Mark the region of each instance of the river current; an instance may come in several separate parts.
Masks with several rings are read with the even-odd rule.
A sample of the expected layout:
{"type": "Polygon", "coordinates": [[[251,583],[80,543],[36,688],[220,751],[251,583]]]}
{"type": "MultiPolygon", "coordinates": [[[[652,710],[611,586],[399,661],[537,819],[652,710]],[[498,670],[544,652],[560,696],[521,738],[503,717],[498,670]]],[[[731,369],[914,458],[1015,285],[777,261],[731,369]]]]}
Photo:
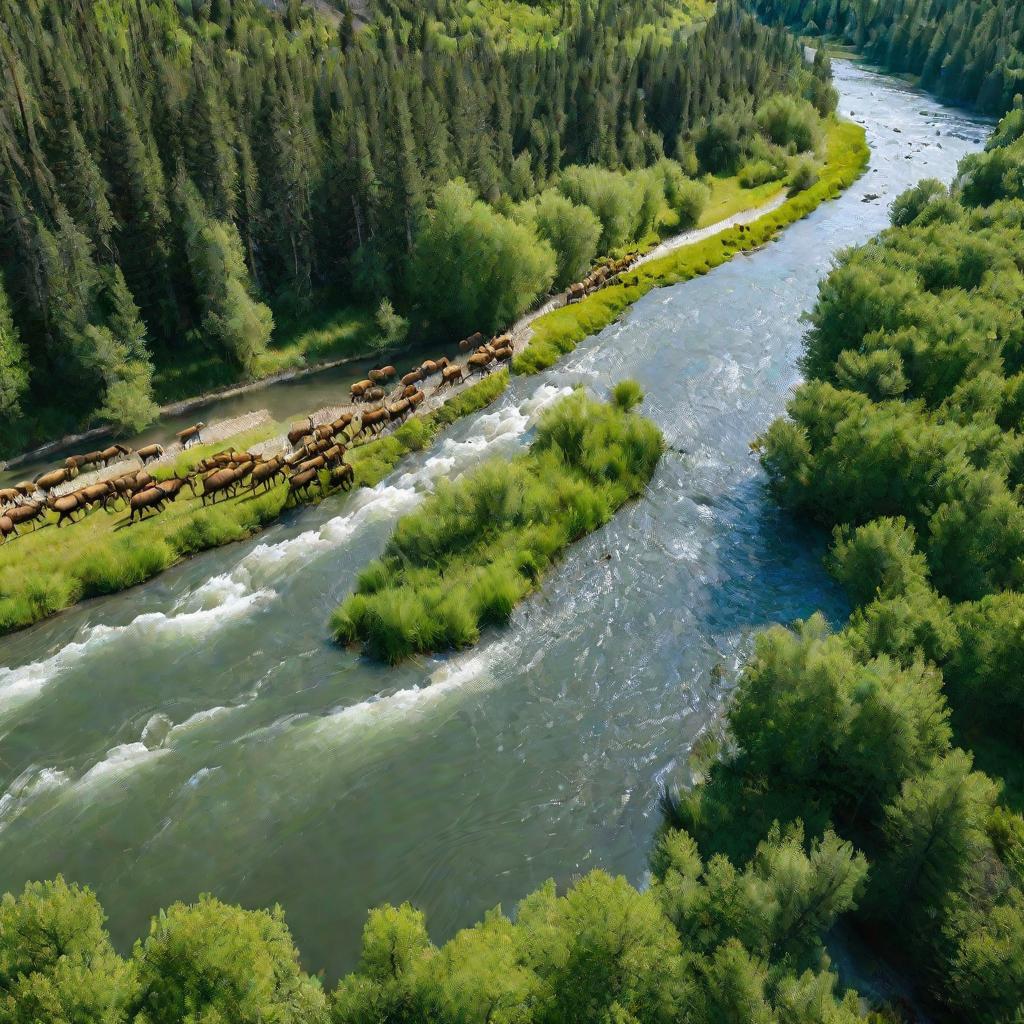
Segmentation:
{"type": "MultiPolygon", "coordinates": [[[[426,910],[431,933],[440,941],[499,902],[506,907],[550,876],[562,884],[597,866],[642,882],[663,779],[686,779],[688,751],[717,721],[756,630],[823,610],[838,622],[847,608],[820,565],[827,538],[792,523],[772,506],[749,442],[781,412],[797,380],[803,325],[800,319],[836,252],[884,228],[891,199],[923,176],[951,179],[958,159],[981,146],[990,125],[858,67],[840,61],[835,68],[842,112],[867,125],[872,168],[848,193],[786,230],[777,242],[688,283],[653,292],[547,374],[516,380],[497,405],[461,423],[376,488],[296,513],[250,542],[205,554],[128,593],[88,603],[0,643],[0,892],[58,872],[97,889],[116,943],[125,948],[159,907],[206,892],[251,907],[282,904],[308,967],[333,977],[353,966],[366,910],[379,902],[409,900],[426,910]],[[671,446],[645,495],[569,553],[504,629],[488,633],[474,651],[385,669],[331,645],[326,634],[329,614],[384,543],[393,524],[442,478],[455,476],[489,456],[520,451],[540,410],[578,383],[604,395],[611,382],[638,378],[648,395],[642,410],[660,424],[671,446]]],[[[289,393],[301,409],[302,386],[289,393]]]]}

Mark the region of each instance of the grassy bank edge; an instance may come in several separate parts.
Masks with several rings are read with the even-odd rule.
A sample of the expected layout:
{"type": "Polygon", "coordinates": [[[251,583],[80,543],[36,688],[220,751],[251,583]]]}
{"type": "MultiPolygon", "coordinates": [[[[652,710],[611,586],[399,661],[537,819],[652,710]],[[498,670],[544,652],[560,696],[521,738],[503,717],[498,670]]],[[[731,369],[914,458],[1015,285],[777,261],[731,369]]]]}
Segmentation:
{"type": "MultiPolygon", "coordinates": [[[[97,520],[103,533],[91,539],[80,537],[88,522],[72,528],[83,542],[70,559],[59,549],[40,553],[34,548],[21,556],[18,541],[0,550],[0,592],[11,592],[0,600],[0,636],[31,625],[88,598],[115,593],[147,581],[186,558],[206,550],[247,539],[282,517],[288,493],[287,484],[279,484],[265,494],[204,508],[198,499],[184,494],[161,515],[137,523],[126,532],[113,533],[106,518],[97,520]]],[[[392,433],[352,449],[349,454],[357,487],[373,487],[393,469],[404,456],[425,447],[448,425],[489,405],[506,389],[510,377],[504,369],[466,388],[434,411],[412,419],[392,433]]],[[[200,448],[174,465],[178,472],[201,457],[205,450],[200,448]]],[[[315,495],[307,504],[315,504],[335,491],[326,486],[323,495],[315,495]]],[[[106,516],[100,510],[90,516],[106,516]]]]}
{"type": "Polygon", "coordinates": [[[818,181],[808,189],[789,198],[780,206],[749,224],[727,229],[712,237],[681,248],[628,273],[624,282],[605,288],[572,305],[557,309],[535,320],[529,345],[513,360],[513,372],[518,374],[534,373],[552,366],[584,339],[598,332],[616,320],[626,309],[653,289],[683,282],[707,273],[739,253],[756,250],[774,238],[783,228],[809,215],[822,203],[834,198],[851,185],[864,173],[870,158],[865,129],[853,122],[837,121],[830,127],[826,141],[826,160],[818,181]]]}

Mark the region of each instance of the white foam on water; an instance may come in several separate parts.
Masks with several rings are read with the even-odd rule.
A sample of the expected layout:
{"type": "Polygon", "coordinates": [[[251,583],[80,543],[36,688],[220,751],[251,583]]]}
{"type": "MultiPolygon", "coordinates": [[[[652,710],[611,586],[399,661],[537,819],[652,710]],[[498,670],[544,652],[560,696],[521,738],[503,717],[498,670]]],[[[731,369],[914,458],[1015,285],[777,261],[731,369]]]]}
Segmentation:
{"type": "MultiPolygon", "coordinates": [[[[43,794],[67,787],[73,792],[105,782],[123,780],[138,768],[165,754],[181,735],[246,705],[242,704],[233,706],[217,706],[197,712],[175,726],[163,713],[152,716],[144,728],[140,741],[118,745],[109,749],[105,757],[90,767],[77,780],[63,770],[53,767],[37,770],[33,767],[26,770],[13,781],[7,791],[0,798],[0,831],[23,811],[28,804],[43,794]],[[163,737],[153,742],[154,722],[158,719],[170,726],[163,737]]],[[[196,781],[211,769],[204,769],[193,777],[196,781]]]]}
{"type": "Polygon", "coordinates": [[[219,770],[220,766],[208,766],[200,769],[191,776],[182,787],[182,792],[195,789],[205,779],[215,772],[219,770]]]}
{"type": "Polygon", "coordinates": [[[123,626],[96,625],[87,629],[80,640],[67,644],[48,659],[13,668],[0,668],[0,715],[37,696],[47,685],[109,643],[118,639],[135,638],[149,642],[166,638],[182,638],[197,639],[228,621],[242,616],[267,603],[274,596],[270,590],[251,590],[238,581],[222,575],[211,579],[181,603],[192,610],[178,609],[171,613],[155,612],[141,614],[123,626]]]}
{"type": "Polygon", "coordinates": [[[101,784],[122,780],[143,764],[153,761],[167,753],[166,748],[149,749],[143,742],[119,744],[108,751],[106,757],[89,768],[74,785],[75,790],[79,790],[101,784]]]}
{"type": "Polygon", "coordinates": [[[11,784],[8,790],[0,799],[0,830],[16,818],[25,808],[28,803],[41,795],[58,789],[67,783],[68,778],[65,773],[55,768],[45,768],[39,771],[33,767],[21,773],[11,784]]]}
{"type": "Polygon", "coordinates": [[[318,735],[343,733],[396,724],[402,722],[451,696],[485,689],[496,681],[493,669],[510,649],[508,641],[503,641],[471,654],[452,658],[434,671],[424,685],[411,687],[388,694],[379,694],[358,703],[341,708],[328,715],[315,719],[313,733],[318,735]]]}
{"type": "Polygon", "coordinates": [[[497,453],[503,447],[515,446],[544,410],[557,400],[571,393],[571,388],[544,384],[518,406],[509,406],[481,416],[474,422],[474,434],[465,440],[444,439],[436,454],[427,459],[418,469],[401,474],[372,488],[356,492],[342,514],[331,519],[316,529],[273,544],[261,543],[245,556],[233,572],[233,578],[247,583],[256,575],[278,576],[295,560],[306,562],[318,552],[327,552],[345,544],[363,528],[375,522],[393,520],[410,511],[433,489],[439,479],[453,479],[484,458],[497,453]]]}
{"type": "Polygon", "coordinates": [[[48,659],[14,668],[0,668],[0,715],[36,697],[49,683],[109,642],[133,636],[147,642],[163,637],[197,639],[225,623],[270,602],[275,595],[271,589],[255,586],[254,576],[268,574],[278,579],[296,557],[306,561],[318,550],[330,550],[348,542],[358,531],[371,522],[396,518],[416,506],[441,478],[452,479],[504,446],[514,446],[550,405],[571,393],[572,388],[543,384],[517,406],[510,405],[477,418],[472,436],[464,440],[444,439],[438,451],[415,470],[401,474],[396,480],[355,494],[345,513],[328,521],[322,527],[274,544],[260,544],[247,554],[231,572],[217,575],[180,599],[171,613],[157,612],[143,613],[124,626],[95,625],[86,630],[81,638],[66,645],[48,659]]]}
{"type": "Polygon", "coordinates": [[[167,742],[171,742],[183,733],[205,724],[233,711],[245,706],[245,703],[232,707],[219,705],[197,712],[182,722],[172,727],[168,734],[167,742]]]}

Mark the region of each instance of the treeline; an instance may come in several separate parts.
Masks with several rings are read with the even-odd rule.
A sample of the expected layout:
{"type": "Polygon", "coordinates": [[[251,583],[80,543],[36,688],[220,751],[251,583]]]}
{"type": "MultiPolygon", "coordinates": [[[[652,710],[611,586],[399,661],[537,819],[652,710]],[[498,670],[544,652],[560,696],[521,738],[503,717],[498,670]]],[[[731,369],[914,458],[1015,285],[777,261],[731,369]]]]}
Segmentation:
{"type": "Polygon", "coordinates": [[[773,829],[747,863],[735,864],[720,856],[703,861],[693,841],[682,832],[665,836],[654,854],[655,881],[644,893],[600,871],[591,872],[561,896],[552,882],[523,899],[511,920],[497,908],[439,948],[429,940],[423,915],[407,904],[374,909],[366,922],[358,968],[328,994],[303,968],[280,909],[250,912],[206,896],[194,905],[175,904],[158,915],[127,958],[112,949],[96,896],[62,881],[34,884],[0,902],[0,1018],[9,1024],[74,1021],[78,1024],[266,1024],[417,1024],[427,1021],[467,1024],[717,1024],[851,1024],[863,1020],[853,993],[839,994],[820,938],[838,916],[855,904],[864,886],[865,859],[831,833],[809,843],[799,829],[773,829]]]}
{"type": "Polygon", "coordinates": [[[892,72],[918,75],[922,87],[946,100],[976,106],[985,113],[1001,115],[1009,109],[1016,95],[1024,92],[1024,5],[1015,0],[808,0],[744,0],[767,23],[781,22],[800,33],[839,39],[855,47],[871,61],[892,72]]]}
{"type": "MultiPolygon", "coordinates": [[[[984,153],[965,158],[951,189],[928,179],[895,200],[891,228],[869,244],[845,253],[819,289],[804,357],[805,384],[758,444],[776,497],[795,514],[835,528],[829,565],[855,607],[848,625],[834,636],[819,615],[792,631],[777,628],[761,636],[728,715],[732,753],[710,770],[709,782],[671,806],[673,822],[697,835],[702,851],[746,857],[772,822],[802,820],[811,836],[832,828],[866,854],[871,870],[856,921],[952,1019],[994,1023],[1021,1019],[1024,1006],[1024,818],[1001,802],[1002,781],[977,770],[969,747],[977,745],[991,771],[1016,771],[1024,744],[1024,633],[1024,435],[1021,431],[1024,388],[1024,109],[1006,116],[984,153]]],[[[1014,791],[1008,801],[1019,809],[1021,793],[1014,791]]]]}
{"type": "MultiPolygon", "coordinates": [[[[384,296],[424,334],[490,328],[591,256],[592,219],[559,250],[557,235],[573,211],[546,193],[572,164],[636,174],[661,163],[660,179],[697,173],[694,134],[724,110],[752,113],[769,94],[807,95],[825,111],[834,100],[825,65],[806,71],[793,38],[725,4],[705,25],[668,32],[636,32],[652,14],[644,3],[583,0],[566,7],[558,39],[524,49],[499,45],[481,28],[454,41],[441,30],[466,13],[450,0],[398,5],[382,0],[371,23],[356,34],[348,16],[335,28],[298,2],[276,15],[255,0],[0,0],[4,32],[0,45],[7,86],[0,98],[0,200],[4,221],[0,307],[0,421],[8,450],[16,437],[97,417],[136,427],[152,415],[152,372],[214,354],[246,373],[257,371],[274,327],[271,310],[301,311],[323,289],[375,307],[384,296]],[[479,290],[502,293],[467,306],[434,271],[439,255],[467,261],[461,278],[473,281],[479,264],[491,268],[479,290]],[[434,211],[441,193],[456,206],[470,238],[479,220],[491,249],[435,249],[451,242],[434,211]],[[502,269],[515,269],[520,257],[527,265],[516,288],[504,289],[502,269]],[[536,200],[535,215],[512,215],[514,205],[536,200]],[[539,254],[528,243],[539,239],[555,249],[539,254]]],[[[622,231],[603,220],[596,244],[621,244],[650,226],[647,199],[622,231]]],[[[575,183],[558,194],[582,202],[575,183]]]]}

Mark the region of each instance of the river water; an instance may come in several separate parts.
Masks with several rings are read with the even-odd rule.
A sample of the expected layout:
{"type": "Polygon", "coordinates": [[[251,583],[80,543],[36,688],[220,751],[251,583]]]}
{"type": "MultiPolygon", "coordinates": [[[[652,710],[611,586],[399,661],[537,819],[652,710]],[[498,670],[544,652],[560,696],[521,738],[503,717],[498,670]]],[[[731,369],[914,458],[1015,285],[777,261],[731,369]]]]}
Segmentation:
{"type": "Polygon", "coordinates": [[[367,907],[408,899],[426,910],[433,935],[440,940],[499,902],[506,906],[551,876],[561,884],[598,865],[642,882],[662,779],[684,777],[692,743],[719,720],[726,695],[756,630],[822,609],[839,621],[845,604],[820,567],[825,538],[793,525],[773,508],[748,443],[780,413],[798,376],[802,321],[834,253],[882,229],[890,200],[923,175],[950,179],[960,156],[979,147],[990,126],[868,72],[840,62],[835,69],[843,111],[868,125],[872,170],[842,197],[787,230],[778,242],[689,283],[654,292],[550,373],[515,382],[496,406],[464,422],[378,487],[301,511],[249,543],[208,553],[129,593],[89,603],[0,643],[0,891],[60,872],[99,891],[116,941],[125,948],[160,906],[207,891],[251,907],[282,903],[309,968],[334,976],[352,966],[367,907]],[[474,651],[384,670],[328,643],[326,622],[361,567],[379,552],[397,516],[414,506],[437,479],[457,475],[488,455],[520,451],[538,412],[575,383],[599,392],[626,375],[638,378],[649,395],[643,410],[660,424],[672,446],[643,498],[572,550],[505,629],[488,634],[474,651]]]}

